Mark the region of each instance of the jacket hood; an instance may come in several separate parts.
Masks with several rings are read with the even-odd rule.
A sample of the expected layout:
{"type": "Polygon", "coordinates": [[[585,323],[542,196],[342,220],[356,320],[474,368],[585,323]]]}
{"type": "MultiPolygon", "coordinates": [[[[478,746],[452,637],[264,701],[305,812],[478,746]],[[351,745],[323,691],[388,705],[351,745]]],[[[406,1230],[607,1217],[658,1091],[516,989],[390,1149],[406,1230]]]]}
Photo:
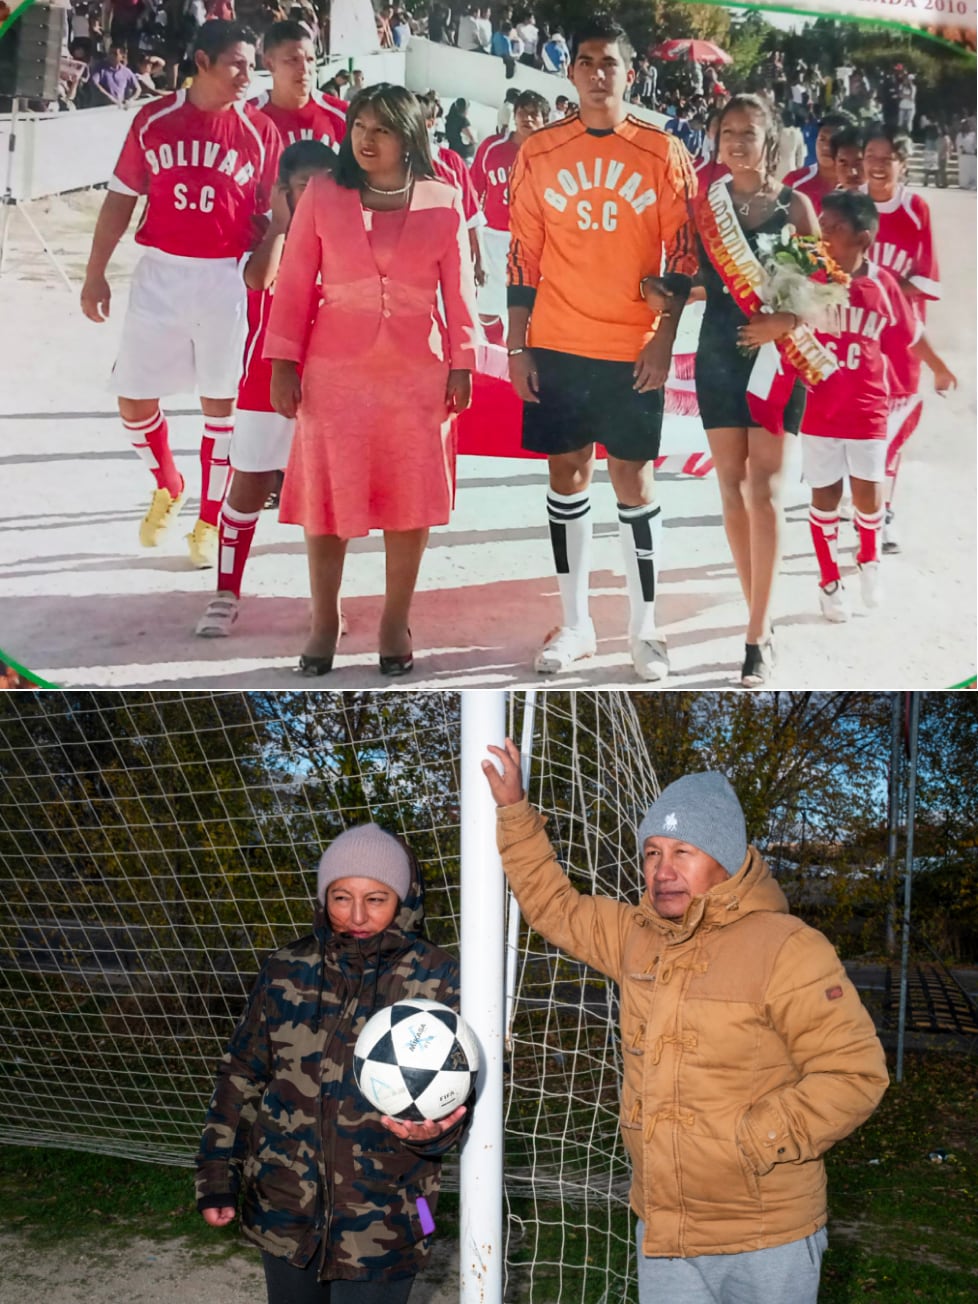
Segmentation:
{"type": "Polygon", "coordinates": [[[646,890],[643,894],[639,909],[652,925],[675,941],[683,941],[694,934],[700,926],[723,927],[750,913],[761,911],[790,914],[786,897],[757,848],[750,845],[743,864],[737,873],[711,888],[703,896],[694,897],[681,919],[665,919],[654,910],[646,890]]]}

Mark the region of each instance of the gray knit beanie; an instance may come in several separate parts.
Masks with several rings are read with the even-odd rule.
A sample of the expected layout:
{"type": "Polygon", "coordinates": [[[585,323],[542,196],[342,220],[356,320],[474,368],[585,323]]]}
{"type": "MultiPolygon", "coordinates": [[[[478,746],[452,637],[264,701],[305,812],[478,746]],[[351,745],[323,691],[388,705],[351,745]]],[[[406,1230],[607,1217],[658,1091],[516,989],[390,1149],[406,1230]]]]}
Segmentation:
{"type": "Polygon", "coordinates": [[[377,880],[394,890],[401,901],[405,899],[410,887],[412,873],[409,855],[404,846],[392,835],[375,823],[368,823],[348,828],[333,841],[322,855],[318,869],[318,900],[324,903],[327,888],[332,882],[345,877],[363,877],[377,880]]]}
{"type": "Polygon", "coordinates": [[[713,858],[731,875],[736,874],[743,864],[747,851],[745,820],[739,800],[726,777],[717,772],[702,772],[684,776],[666,787],[648,810],[639,827],[638,838],[640,854],[647,837],[664,836],[688,842],[713,858]]]}

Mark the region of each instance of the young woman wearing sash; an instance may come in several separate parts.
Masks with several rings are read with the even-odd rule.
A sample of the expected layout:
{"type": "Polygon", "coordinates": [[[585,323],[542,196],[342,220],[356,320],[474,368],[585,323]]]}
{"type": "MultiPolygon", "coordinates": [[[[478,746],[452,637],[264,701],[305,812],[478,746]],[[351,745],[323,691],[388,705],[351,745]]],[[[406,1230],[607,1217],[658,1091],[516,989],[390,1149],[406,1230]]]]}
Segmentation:
{"type": "MultiPolygon", "coordinates": [[[[798,432],[806,396],[799,372],[808,373],[810,345],[815,342],[795,313],[763,312],[758,291],[767,279],[757,259],[758,235],[779,234],[789,224],[800,235],[818,234],[818,222],[809,199],[774,180],[778,128],[768,104],[754,94],[732,97],[719,116],[717,164],[702,169],[694,212],[701,266],[690,298],[706,298],[695,366],[697,399],[720,486],[725,529],[748,608],[745,655],[740,680],[745,687],[759,687],[771,677],[774,652],[769,607],[780,554],[780,476],[784,454],[784,432],[798,432]]],[[[661,282],[646,287],[646,298],[657,298],[661,282]]]]}

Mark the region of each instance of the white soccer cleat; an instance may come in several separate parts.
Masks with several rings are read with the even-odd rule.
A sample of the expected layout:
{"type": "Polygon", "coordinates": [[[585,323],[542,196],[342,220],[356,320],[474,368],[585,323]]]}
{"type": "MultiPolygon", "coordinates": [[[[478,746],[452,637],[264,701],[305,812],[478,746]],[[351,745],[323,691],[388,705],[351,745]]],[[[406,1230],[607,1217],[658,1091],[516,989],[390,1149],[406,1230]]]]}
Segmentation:
{"type": "Polygon", "coordinates": [[[184,501],[185,494],[182,490],[175,498],[166,488],[158,488],[154,493],[148,510],[140,525],[139,540],[142,547],[156,547],[161,544],[169,528],[177,516],[184,501]]]}
{"type": "Polygon", "coordinates": [[[204,613],[195,627],[195,636],[205,638],[217,638],[229,636],[232,627],[238,617],[239,607],[239,598],[230,591],[218,591],[211,599],[204,613]]]}
{"type": "Polygon", "coordinates": [[[192,530],[186,537],[191,561],[194,566],[201,569],[212,568],[217,565],[219,546],[219,532],[218,527],[198,519],[192,530]]]}
{"type": "Polygon", "coordinates": [[[596,650],[596,637],[592,623],[582,628],[558,627],[551,630],[534,660],[534,669],[540,674],[554,674],[564,670],[576,663],[593,656],[596,650]]]}
{"type": "Polygon", "coordinates": [[[849,620],[850,613],[848,603],[841,582],[833,582],[820,589],[819,599],[822,615],[829,621],[835,623],[844,623],[849,620]]]}
{"type": "Polygon", "coordinates": [[[882,591],[880,577],[880,561],[873,561],[859,564],[859,573],[862,601],[864,606],[871,609],[879,606],[882,600],[882,591]]]}
{"type": "Polygon", "coordinates": [[[901,545],[895,528],[893,511],[887,509],[882,529],[881,546],[882,553],[891,555],[901,552],[901,545]]]}
{"type": "Polygon", "coordinates": [[[663,681],[669,674],[669,663],[665,641],[658,639],[652,640],[648,639],[630,638],[630,652],[635,670],[641,678],[650,681],[663,681]]]}

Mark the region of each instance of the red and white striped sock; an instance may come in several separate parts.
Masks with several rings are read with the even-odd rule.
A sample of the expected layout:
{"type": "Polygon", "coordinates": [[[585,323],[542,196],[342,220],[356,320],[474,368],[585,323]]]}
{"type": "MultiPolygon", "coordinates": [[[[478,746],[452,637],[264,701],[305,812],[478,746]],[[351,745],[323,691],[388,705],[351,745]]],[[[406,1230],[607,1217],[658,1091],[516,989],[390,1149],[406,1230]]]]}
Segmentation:
{"type": "Polygon", "coordinates": [[[229,591],[240,597],[243,574],[253,540],[260,512],[244,513],[236,510],[225,503],[221,509],[219,523],[219,557],[217,573],[217,590],[229,591]]]}
{"type": "Polygon", "coordinates": [[[123,424],[131,444],[150,469],[159,489],[167,489],[175,499],[183,490],[184,482],[174,462],[169,445],[167,421],[160,408],[153,416],[143,421],[131,422],[123,419],[123,424]]]}
{"type": "Polygon", "coordinates": [[[859,541],[859,548],[857,556],[857,563],[861,565],[879,560],[880,553],[879,542],[885,516],[885,508],[881,508],[877,513],[863,513],[857,510],[854,515],[854,522],[858,531],[859,541]]]}
{"type": "Polygon", "coordinates": [[[820,572],[820,585],[824,588],[834,582],[839,582],[841,578],[837,560],[837,549],[840,519],[838,508],[831,512],[823,512],[811,506],[809,516],[812,538],[820,572]]]}
{"type": "Polygon", "coordinates": [[[230,476],[229,456],[231,439],[234,426],[234,415],[226,417],[206,417],[200,453],[201,473],[201,496],[199,519],[217,527],[219,514],[230,476]]]}

